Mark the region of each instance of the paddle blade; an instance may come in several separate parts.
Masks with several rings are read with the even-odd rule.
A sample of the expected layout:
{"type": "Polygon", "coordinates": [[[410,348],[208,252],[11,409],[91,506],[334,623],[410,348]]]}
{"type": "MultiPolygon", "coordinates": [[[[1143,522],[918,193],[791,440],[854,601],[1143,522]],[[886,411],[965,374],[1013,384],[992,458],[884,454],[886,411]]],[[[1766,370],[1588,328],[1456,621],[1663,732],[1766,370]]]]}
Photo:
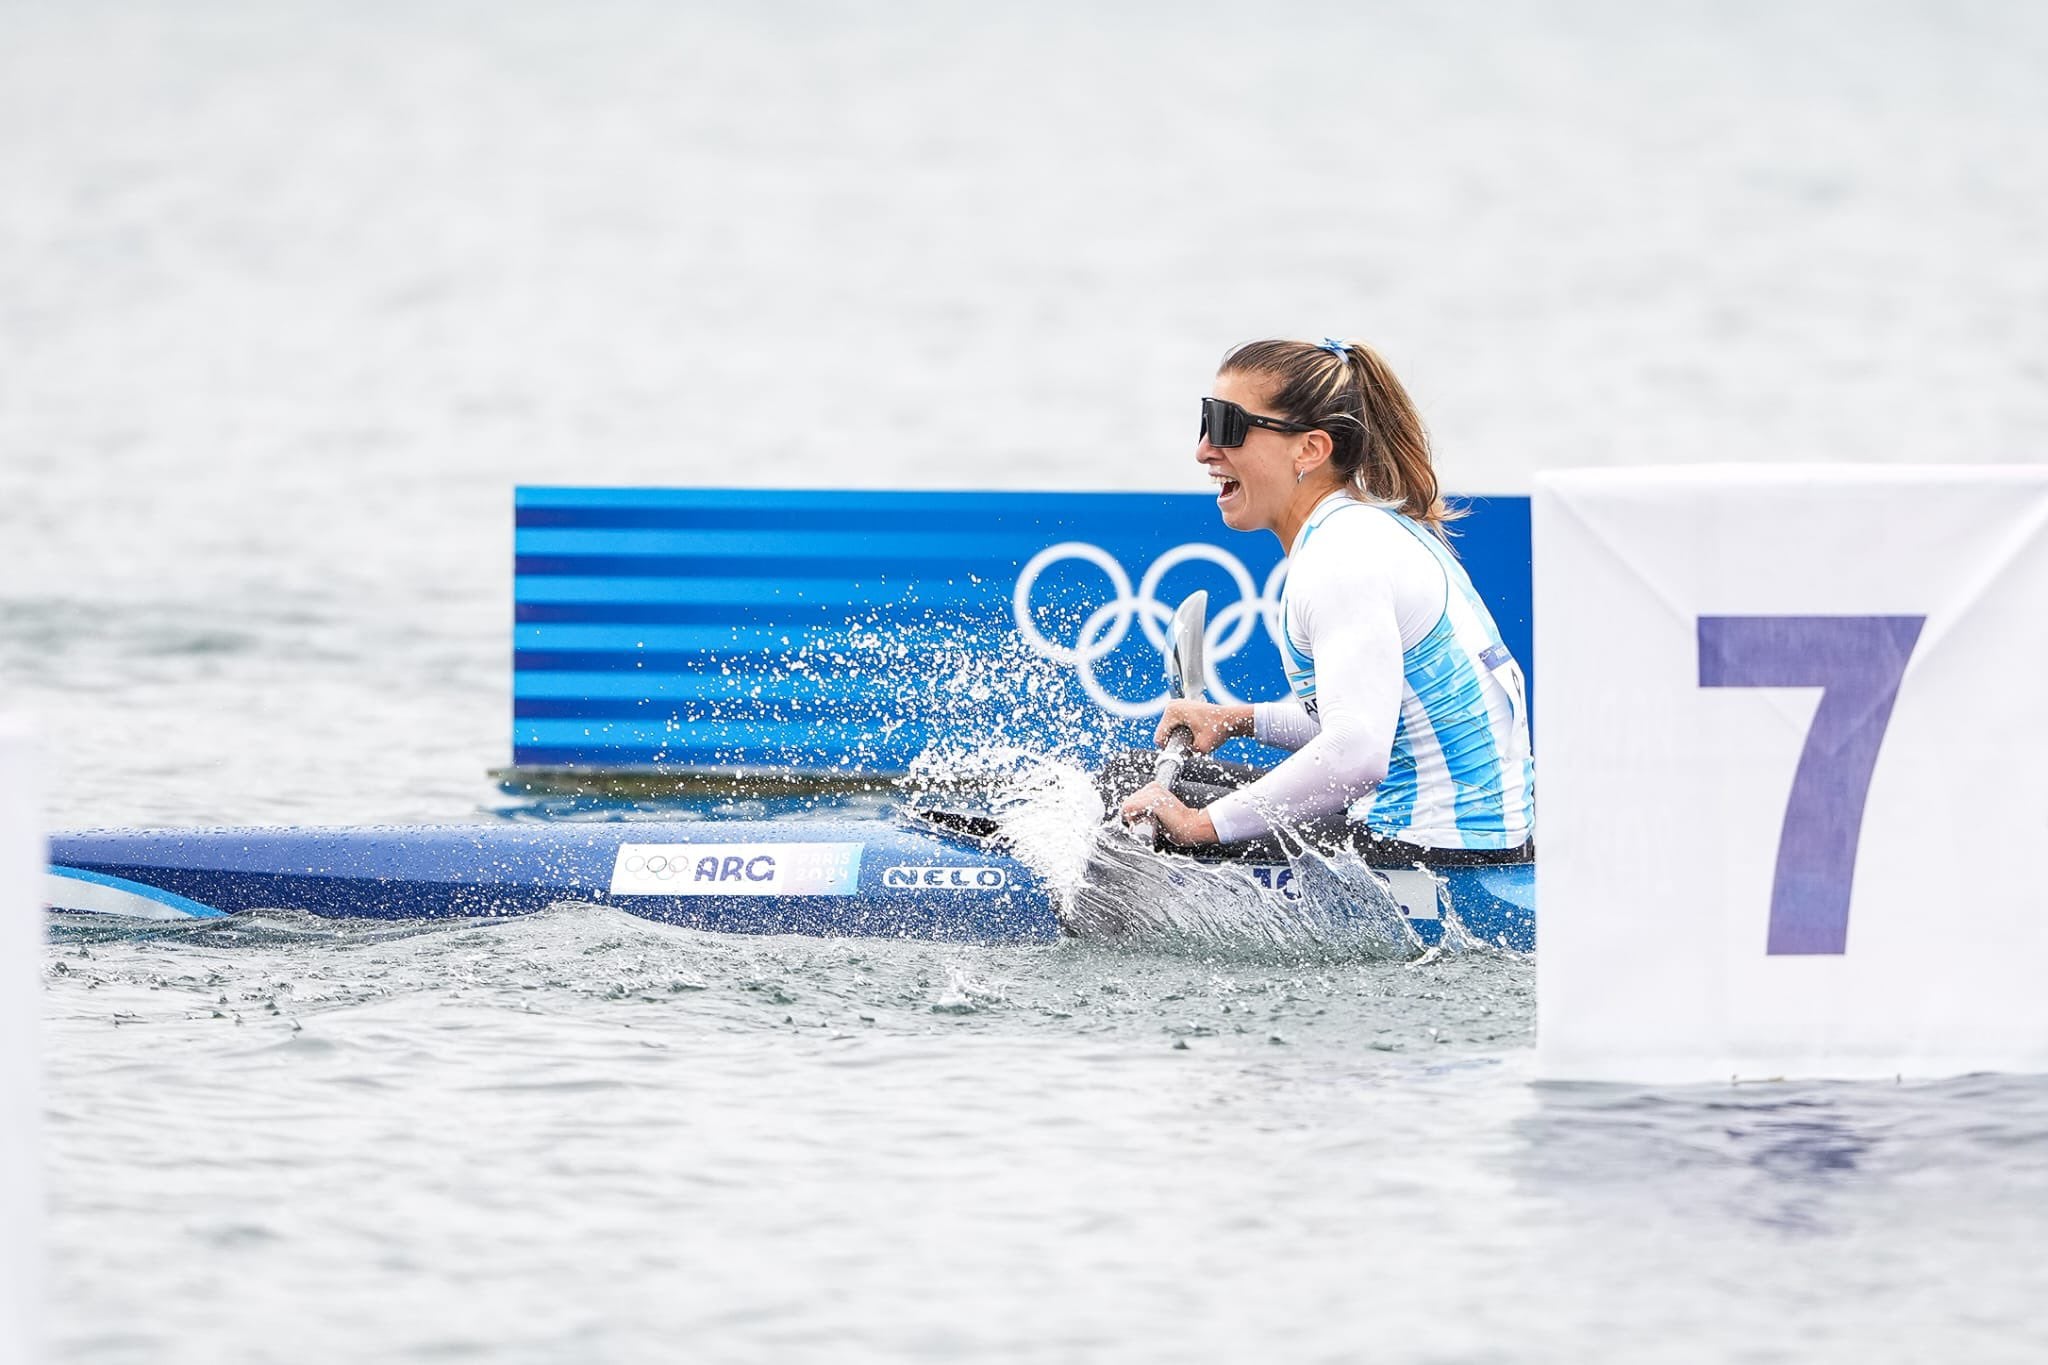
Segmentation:
{"type": "Polygon", "coordinates": [[[1207,592],[1203,590],[1188,595],[1174,613],[1169,630],[1169,652],[1166,663],[1168,690],[1172,698],[1201,698],[1206,688],[1203,651],[1206,620],[1207,592]]]}

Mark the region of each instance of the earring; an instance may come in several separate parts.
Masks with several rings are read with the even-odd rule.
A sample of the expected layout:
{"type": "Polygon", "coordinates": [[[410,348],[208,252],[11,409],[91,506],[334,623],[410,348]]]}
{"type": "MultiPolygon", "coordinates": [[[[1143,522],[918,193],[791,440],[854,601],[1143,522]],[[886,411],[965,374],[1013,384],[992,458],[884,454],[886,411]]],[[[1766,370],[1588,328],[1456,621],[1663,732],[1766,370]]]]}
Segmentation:
{"type": "Polygon", "coordinates": [[[1308,470],[1304,468],[1297,471],[1297,484],[1305,480],[1308,470]]]}

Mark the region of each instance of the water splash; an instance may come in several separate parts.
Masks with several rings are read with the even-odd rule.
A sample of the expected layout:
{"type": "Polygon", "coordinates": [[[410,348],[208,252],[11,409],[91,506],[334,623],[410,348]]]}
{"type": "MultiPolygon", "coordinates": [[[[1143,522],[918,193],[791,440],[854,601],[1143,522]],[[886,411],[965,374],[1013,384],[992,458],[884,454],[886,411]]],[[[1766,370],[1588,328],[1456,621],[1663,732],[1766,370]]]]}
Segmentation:
{"type": "Polygon", "coordinates": [[[1132,947],[1275,960],[1409,961],[1423,954],[1424,944],[1383,880],[1353,854],[1324,855],[1310,848],[1293,852],[1284,868],[1157,854],[1110,826],[1097,832],[1084,878],[1062,905],[1062,924],[1077,938],[1132,947]]]}
{"type": "Polygon", "coordinates": [[[930,1014],[965,1015],[974,1014],[1004,1003],[1005,996],[1001,986],[983,980],[963,965],[951,963],[946,965],[946,981],[929,1008],[930,1014]]]}
{"type": "Polygon", "coordinates": [[[758,728],[829,717],[844,730],[843,750],[830,760],[831,774],[846,777],[896,770],[907,753],[951,735],[1026,734],[1046,736],[1049,744],[1078,752],[1101,747],[1115,723],[1092,701],[1074,671],[1032,649],[1008,621],[961,617],[949,608],[918,612],[919,586],[911,582],[865,610],[850,608],[842,620],[782,635],[777,648],[710,651],[690,671],[705,675],[689,695],[653,696],[647,720],[661,720],[678,739],[708,726],[733,726],[735,739],[715,749],[718,763],[751,770],[812,771],[819,758],[809,741],[767,740],[752,732],[758,728]]]}
{"type": "Polygon", "coordinates": [[[1269,960],[1433,962],[1442,958],[1500,951],[1471,934],[1440,892],[1437,910],[1443,941],[1427,947],[1383,878],[1354,854],[1296,847],[1283,864],[1252,864],[1154,852],[1105,817],[1104,803],[1091,773],[1076,758],[1018,747],[960,741],[928,747],[902,786],[912,805],[981,812],[1007,851],[1031,868],[1053,894],[1062,927],[1075,939],[1127,948],[1269,960]]]}

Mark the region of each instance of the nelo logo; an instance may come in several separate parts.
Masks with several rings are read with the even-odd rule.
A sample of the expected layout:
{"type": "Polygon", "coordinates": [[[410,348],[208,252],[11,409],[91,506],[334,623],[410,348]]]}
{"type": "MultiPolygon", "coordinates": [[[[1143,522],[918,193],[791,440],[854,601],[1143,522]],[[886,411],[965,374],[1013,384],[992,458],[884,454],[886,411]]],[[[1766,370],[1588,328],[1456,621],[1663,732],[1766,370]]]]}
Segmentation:
{"type": "Polygon", "coordinates": [[[918,866],[901,865],[884,869],[883,886],[889,889],[942,890],[972,892],[993,892],[1007,888],[1009,881],[1007,869],[994,866],[918,866]]]}
{"type": "Polygon", "coordinates": [[[699,883],[722,883],[742,880],[755,883],[772,882],[776,875],[776,863],[773,856],[764,854],[748,858],[732,855],[722,857],[704,857],[697,860],[692,880],[699,883]]]}

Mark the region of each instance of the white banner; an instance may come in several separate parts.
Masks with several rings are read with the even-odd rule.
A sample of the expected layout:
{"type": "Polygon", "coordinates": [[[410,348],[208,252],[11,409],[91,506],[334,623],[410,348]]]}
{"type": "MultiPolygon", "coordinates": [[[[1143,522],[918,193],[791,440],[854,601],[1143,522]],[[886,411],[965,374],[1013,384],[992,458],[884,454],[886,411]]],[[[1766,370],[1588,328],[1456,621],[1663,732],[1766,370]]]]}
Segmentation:
{"type": "Polygon", "coordinates": [[[33,747],[26,726],[0,715],[0,1363],[40,1358],[41,1255],[44,1217],[39,1145],[41,978],[43,915],[39,893],[46,852],[39,819],[33,747]]]}
{"type": "Polygon", "coordinates": [[[2036,769],[2048,760],[2048,468],[1723,467],[1569,472],[1539,477],[1533,508],[1539,795],[1539,1070],[1548,1077],[1651,1080],[1954,1074],[1978,1070],[2048,1070],[2048,993],[2039,984],[2048,946],[2048,785],[2036,769]]]}

